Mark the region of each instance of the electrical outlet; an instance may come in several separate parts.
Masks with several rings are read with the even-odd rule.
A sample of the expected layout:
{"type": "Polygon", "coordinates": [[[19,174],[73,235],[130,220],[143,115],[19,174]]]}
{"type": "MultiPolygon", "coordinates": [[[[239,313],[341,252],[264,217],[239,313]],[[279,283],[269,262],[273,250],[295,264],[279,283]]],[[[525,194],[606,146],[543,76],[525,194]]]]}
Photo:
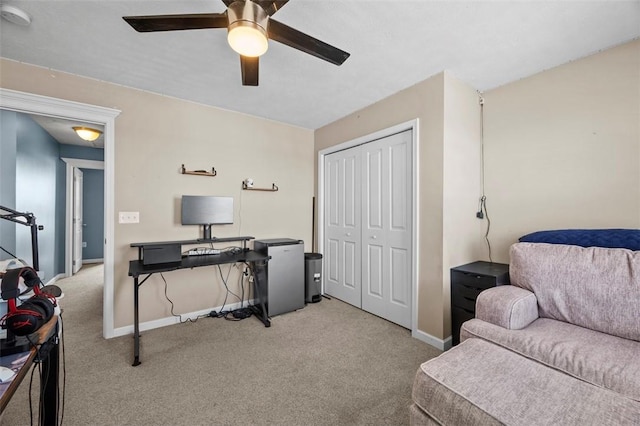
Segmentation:
{"type": "Polygon", "coordinates": [[[119,212],[119,223],[122,224],[126,224],[139,223],[139,212],[119,212]]]}
{"type": "Polygon", "coordinates": [[[86,248],[87,246],[87,242],[82,242],[82,248],[86,248]]]}

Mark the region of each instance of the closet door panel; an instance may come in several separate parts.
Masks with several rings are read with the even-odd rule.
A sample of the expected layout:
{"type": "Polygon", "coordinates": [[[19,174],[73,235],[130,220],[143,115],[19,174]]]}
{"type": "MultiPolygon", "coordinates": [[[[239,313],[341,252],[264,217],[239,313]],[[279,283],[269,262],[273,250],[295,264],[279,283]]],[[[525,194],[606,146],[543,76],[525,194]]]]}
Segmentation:
{"type": "Polygon", "coordinates": [[[391,269],[390,274],[390,302],[403,307],[408,307],[411,297],[410,286],[405,285],[410,278],[409,260],[408,251],[403,249],[393,248],[391,250],[391,261],[390,265],[391,269]]]}
{"type": "Polygon", "coordinates": [[[368,266],[363,275],[363,281],[367,290],[367,297],[379,300],[383,300],[383,273],[382,269],[383,251],[383,247],[369,244],[367,251],[367,261],[363,263],[368,266]]]}
{"type": "Polygon", "coordinates": [[[346,287],[354,290],[360,287],[358,282],[360,274],[359,271],[360,266],[358,260],[357,246],[355,242],[349,241],[344,241],[343,246],[344,260],[343,264],[344,266],[343,285],[346,287]]]}
{"type": "Polygon", "coordinates": [[[325,290],[329,295],[361,308],[361,221],[360,188],[361,174],[359,149],[336,152],[325,157],[325,214],[327,218],[325,225],[325,246],[329,250],[324,264],[325,290]]]}
{"type": "Polygon", "coordinates": [[[373,230],[383,230],[383,219],[382,166],[382,150],[379,149],[365,152],[365,178],[363,181],[365,192],[364,226],[368,229],[373,230]]]}
{"type": "Polygon", "coordinates": [[[411,132],[397,134],[363,145],[363,175],[367,177],[363,183],[363,225],[362,229],[363,253],[363,271],[368,271],[367,275],[363,276],[363,285],[370,290],[362,294],[362,309],[408,328],[411,326],[411,263],[410,259],[411,235],[411,132]],[[365,255],[374,252],[379,253],[378,256],[365,255]],[[378,275],[374,275],[372,271],[379,271],[378,275]]]}

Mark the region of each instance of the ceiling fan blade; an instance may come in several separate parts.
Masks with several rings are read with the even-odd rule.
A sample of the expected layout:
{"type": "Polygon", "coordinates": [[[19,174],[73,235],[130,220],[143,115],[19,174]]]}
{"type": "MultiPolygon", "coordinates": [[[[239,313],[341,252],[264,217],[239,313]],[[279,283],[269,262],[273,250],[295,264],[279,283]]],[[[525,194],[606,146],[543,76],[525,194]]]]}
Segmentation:
{"type": "MultiPolygon", "coordinates": [[[[262,8],[268,15],[272,15],[283,7],[290,0],[251,0],[255,3],[262,7],[262,8]]],[[[228,7],[237,0],[222,0],[224,4],[228,7]]]]}
{"type": "Polygon", "coordinates": [[[166,15],[132,16],[122,18],[137,31],[143,32],[167,31],[218,28],[227,28],[228,24],[227,13],[204,13],[200,14],[186,14],[166,15]]]}
{"type": "Polygon", "coordinates": [[[258,4],[264,9],[267,14],[271,16],[283,7],[290,0],[252,0],[258,4]]]}
{"type": "Polygon", "coordinates": [[[299,31],[272,19],[269,19],[268,28],[268,37],[273,40],[297,49],[314,56],[337,65],[341,65],[351,54],[337,48],[299,31]]]}
{"type": "Polygon", "coordinates": [[[241,62],[242,80],[242,84],[245,86],[258,86],[259,66],[259,57],[247,57],[241,55],[240,58],[241,62]]]}

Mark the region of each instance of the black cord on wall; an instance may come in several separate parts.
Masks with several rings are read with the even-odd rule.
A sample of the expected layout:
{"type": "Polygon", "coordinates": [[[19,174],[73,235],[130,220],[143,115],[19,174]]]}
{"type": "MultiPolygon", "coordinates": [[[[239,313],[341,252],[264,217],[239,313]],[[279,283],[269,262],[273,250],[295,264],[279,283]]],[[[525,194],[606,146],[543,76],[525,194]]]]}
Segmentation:
{"type": "Polygon", "coordinates": [[[163,274],[161,272],[160,274],[161,277],[164,282],[164,293],[165,297],[169,302],[171,306],[171,315],[178,318],[180,323],[192,322],[193,323],[197,322],[198,319],[203,318],[209,316],[207,315],[201,315],[195,318],[196,319],[187,318],[187,319],[183,321],[182,319],[182,315],[174,313],[174,304],[173,302],[168,296],[167,290],[168,286],[167,282],[163,274]]]}
{"type": "Polygon", "coordinates": [[[484,99],[479,91],[478,93],[480,106],[480,128],[481,150],[480,178],[481,182],[481,196],[479,200],[479,208],[475,216],[480,219],[487,219],[487,225],[484,237],[488,250],[489,261],[493,263],[492,256],[492,252],[489,237],[491,222],[487,210],[485,188],[485,169],[484,146],[484,99]]]}

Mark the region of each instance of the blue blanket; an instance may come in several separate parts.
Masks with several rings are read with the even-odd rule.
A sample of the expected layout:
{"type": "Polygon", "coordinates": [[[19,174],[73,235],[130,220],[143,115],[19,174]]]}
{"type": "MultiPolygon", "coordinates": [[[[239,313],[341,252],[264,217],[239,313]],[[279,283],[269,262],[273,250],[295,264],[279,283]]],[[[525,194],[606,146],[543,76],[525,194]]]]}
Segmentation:
{"type": "Polygon", "coordinates": [[[640,250],[640,230],[636,229],[567,229],[565,230],[554,230],[540,231],[525,235],[520,237],[519,241],[524,242],[543,243],[573,245],[588,247],[623,248],[635,251],[640,250]]]}

